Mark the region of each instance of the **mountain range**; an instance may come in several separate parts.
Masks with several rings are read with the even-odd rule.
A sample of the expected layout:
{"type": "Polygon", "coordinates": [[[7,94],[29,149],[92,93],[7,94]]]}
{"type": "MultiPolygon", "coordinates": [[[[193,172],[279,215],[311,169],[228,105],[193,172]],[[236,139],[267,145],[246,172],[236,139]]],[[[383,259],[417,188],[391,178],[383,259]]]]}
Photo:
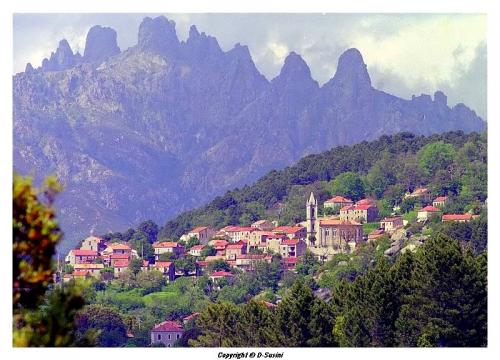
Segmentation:
{"type": "Polygon", "coordinates": [[[438,90],[433,97],[423,94],[406,100],[373,88],[362,54],[356,48],[348,49],[341,55],[333,78],[321,86],[312,78],[309,67],[299,54],[292,52],[287,56],[279,75],[269,81],[257,70],[247,46],[236,44],[230,51],[223,51],[215,38],[197,30],[193,25],[185,42],[178,40],[174,22],[161,17],[143,19],[139,28],[137,44],[123,51],[117,46],[117,33],[111,28],[95,26],[88,31],[84,54],[74,53],[66,40],[61,40],[57,49],[36,69],[30,64],[13,78],[14,154],[14,170],[32,176],[38,181],[49,173],[56,174],[65,187],[57,202],[58,216],[66,236],[62,248],[66,249],[87,234],[125,229],[146,219],[161,223],[185,210],[196,207],[229,189],[250,183],[272,169],[280,169],[309,154],[321,152],[334,146],[351,144],[404,131],[425,135],[453,130],[483,132],[487,123],[463,104],[448,107],[446,95],[438,90]]]}

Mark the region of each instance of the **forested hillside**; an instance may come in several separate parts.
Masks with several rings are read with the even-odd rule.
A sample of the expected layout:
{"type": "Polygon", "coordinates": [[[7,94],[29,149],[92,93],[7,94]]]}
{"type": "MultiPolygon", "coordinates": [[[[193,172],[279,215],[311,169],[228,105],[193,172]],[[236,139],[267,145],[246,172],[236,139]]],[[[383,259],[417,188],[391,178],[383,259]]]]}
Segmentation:
{"type": "Polygon", "coordinates": [[[297,222],[305,219],[305,202],[310,191],[315,191],[320,203],[333,195],[345,195],[353,197],[370,196],[381,201],[379,207],[383,215],[389,215],[394,205],[403,205],[403,213],[413,209],[414,204],[401,204],[404,193],[412,190],[419,186],[428,186],[435,195],[449,195],[453,200],[449,208],[450,212],[459,212],[475,201],[485,201],[487,194],[487,148],[486,133],[480,134],[474,133],[466,134],[459,131],[427,136],[419,136],[408,133],[402,133],[390,136],[382,136],[377,141],[364,142],[350,146],[340,146],[320,154],[304,157],[297,164],[278,171],[273,170],[252,185],[230,191],[200,208],[185,212],[165,224],[158,235],[162,238],[177,238],[195,226],[202,225],[216,228],[237,224],[246,225],[261,218],[275,219],[284,224],[297,222]],[[347,187],[352,187],[350,183],[361,179],[361,185],[355,194],[342,192],[347,187]],[[346,172],[353,173],[349,176],[343,175],[335,181],[336,177],[346,172]]]}

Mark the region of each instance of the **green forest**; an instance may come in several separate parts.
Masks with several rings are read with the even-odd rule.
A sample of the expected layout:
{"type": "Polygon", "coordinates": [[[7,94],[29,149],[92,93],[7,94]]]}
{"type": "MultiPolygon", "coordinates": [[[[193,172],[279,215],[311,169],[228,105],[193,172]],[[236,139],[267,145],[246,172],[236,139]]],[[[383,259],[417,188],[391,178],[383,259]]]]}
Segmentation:
{"type": "MultiPolygon", "coordinates": [[[[56,181],[50,178],[43,189],[35,189],[28,178],[14,175],[14,346],[150,346],[150,329],[163,320],[180,320],[196,312],[200,315],[186,324],[184,333],[176,346],[191,347],[274,347],[432,347],[451,346],[484,347],[487,342],[487,134],[450,132],[438,135],[420,136],[404,133],[382,137],[375,141],[340,147],[301,159],[296,165],[270,172],[252,185],[230,191],[202,207],[182,214],[161,227],[149,220],[124,232],[114,232],[102,235],[106,241],[125,241],[146,258],[152,257],[152,242],[168,239],[175,240],[195,226],[247,225],[258,219],[276,220],[281,224],[292,224],[305,219],[305,199],[313,190],[321,203],[333,195],[342,195],[357,200],[367,196],[375,198],[382,217],[400,213],[407,222],[406,231],[413,237],[426,237],[423,245],[390,257],[383,254],[392,244],[387,236],[362,245],[350,254],[337,254],[332,260],[320,262],[309,251],[301,257],[295,271],[281,269],[279,255],[274,254],[271,263],[259,262],[251,272],[243,272],[222,261],[211,262],[209,270],[225,270],[234,273],[234,283],[215,283],[206,275],[195,277],[183,276],[169,283],[159,271],[140,272],[140,265],[132,261],[127,271],[118,279],[73,281],[58,287],[51,281],[56,265],[54,259],[55,247],[63,233],[57,225],[53,203],[59,189],[56,181]],[[404,194],[421,186],[428,187],[434,196],[447,195],[450,200],[443,209],[444,213],[470,213],[478,216],[466,223],[431,221],[423,225],[416,222],[416,212],[423,204],[414,199],[404,199],[404,194]]],[[[186,257],[181,259],[169,258],[188,274],[194,259],[186,257]]],[[[364,223],[366,230],[377,225],[364,223]]]]}

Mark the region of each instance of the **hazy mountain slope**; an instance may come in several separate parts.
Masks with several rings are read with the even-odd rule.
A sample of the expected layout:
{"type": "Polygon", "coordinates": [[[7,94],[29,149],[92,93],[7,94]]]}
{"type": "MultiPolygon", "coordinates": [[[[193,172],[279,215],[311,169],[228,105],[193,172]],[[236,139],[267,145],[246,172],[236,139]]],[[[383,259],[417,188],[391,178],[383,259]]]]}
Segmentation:
{"type": "Polygon", "coordinates": [[[117,47],[115,30],[98,26],[89,29],[84,55],[74,54],[65,39],[38,70],[28,64],[25,72],[14,75],[14,166],[17,171],[41,177],[53,171],[67,187],[59,201],[60,217],[67,241],[72,242],[93,229],[97,232],[122,229],[149,217],[160,223],[182,211],[199,205],[230,188],[251,182],[271,169],[289,165],[304,155],[328,149],[335,145],[348,144],[402,131],[426,134],[451,130],[483,131],[487,124],[464,105],[448,108],[444,94],[437,92],[433,99],[426,95],[404,100],[374,89],[360,53],[352,48],[341,56],[335,76],[321,88],[311,77],[308,66],[298,54],[290,53],[279,76],[268,82],[256,68],[247,47],[238,44],[228,52],[222,51],[216,40],[192,27],[187,41],[179,42],[173,21],[159,17],[154,19],[146,18],[140,26],[137,45],[123,51],[117,47]]]}

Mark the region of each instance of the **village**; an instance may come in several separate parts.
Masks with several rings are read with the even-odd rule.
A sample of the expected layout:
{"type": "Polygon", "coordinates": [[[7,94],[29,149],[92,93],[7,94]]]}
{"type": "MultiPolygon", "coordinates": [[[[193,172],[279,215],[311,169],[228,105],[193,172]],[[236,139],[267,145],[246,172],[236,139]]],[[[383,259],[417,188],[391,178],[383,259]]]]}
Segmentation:
{"type": "MultiPolygon", "coordinates": [[[[264,219],[256,221],[249,226],[226,226],[217,230],[206,226],[199,226],[180,237],[179,241],[164,240],[153,243],[154,259],[146,259],[127,243],[116,242],[108,243],[100,237],[91,236],[82,241],[80,248],[69,251],[64,261],[73,271],[61,276],[58,281],[66,282],[72,279],[81,279],[92,277],[105,281],[120,277],[131,265],[132,261],[140,262],[140,271],[156,270],[163,274],[168,283],[185,276],[195,277],[207,275],[214,284],[231,284],[234,277],[232,272],[225,270],[208,271],[210,264],[216,261],[223,261],[232,268],[245,272],[254,271],[256,262],[260,261],[271,262],[274,256],[279,255],[282,270],[294,271],[299,261],[306,251],[310,251],[321,262],[332,259],[336,254],[351,253],[362,244],[368,242],[375,242],[382,237],[389,237],[392,245],[384,252],[384,256],[393,256],[401,251],[413,251],[426,240],[426,236],[412,237],[409,242],[410,235],[406,229],[409,222],[400,215],[380,218],[376,200],[365,198],[355,202],[343,196],[335,196],[323,203],[323,213],[331,215],[321,215],[318,211],[318,201],[312,191],[305,205],[306,220],[300,223],[279,226],[277,222],[264,219]],[[176,268],[173,260],[186,257],[196,259],[194,268],[187,272],[176,268]],[[365,234],[364,224],[376,224],[374,229],[365,234]],[[186,243],[196,243],[187,249],[186,243]]],[[[404,199],[415,198],[424,206],[418,209],[416,222],[422,224],[432,221],[453,222],[468,222],[476,216],[469,213],[461,214],[443,214],[442,210],[449,198],[445,196],[432,197],[428,188],[417,188],[413,192],[405,194],[404,199]]],[[[151,345],[159,343],[170,348],[182,335],[184,325],[175,321],[166,321],[154,326],[151,332],[151,345]]],[[[184,322],[192,320],[196,317],[196,313],[186,318],[184,322]]]]}

